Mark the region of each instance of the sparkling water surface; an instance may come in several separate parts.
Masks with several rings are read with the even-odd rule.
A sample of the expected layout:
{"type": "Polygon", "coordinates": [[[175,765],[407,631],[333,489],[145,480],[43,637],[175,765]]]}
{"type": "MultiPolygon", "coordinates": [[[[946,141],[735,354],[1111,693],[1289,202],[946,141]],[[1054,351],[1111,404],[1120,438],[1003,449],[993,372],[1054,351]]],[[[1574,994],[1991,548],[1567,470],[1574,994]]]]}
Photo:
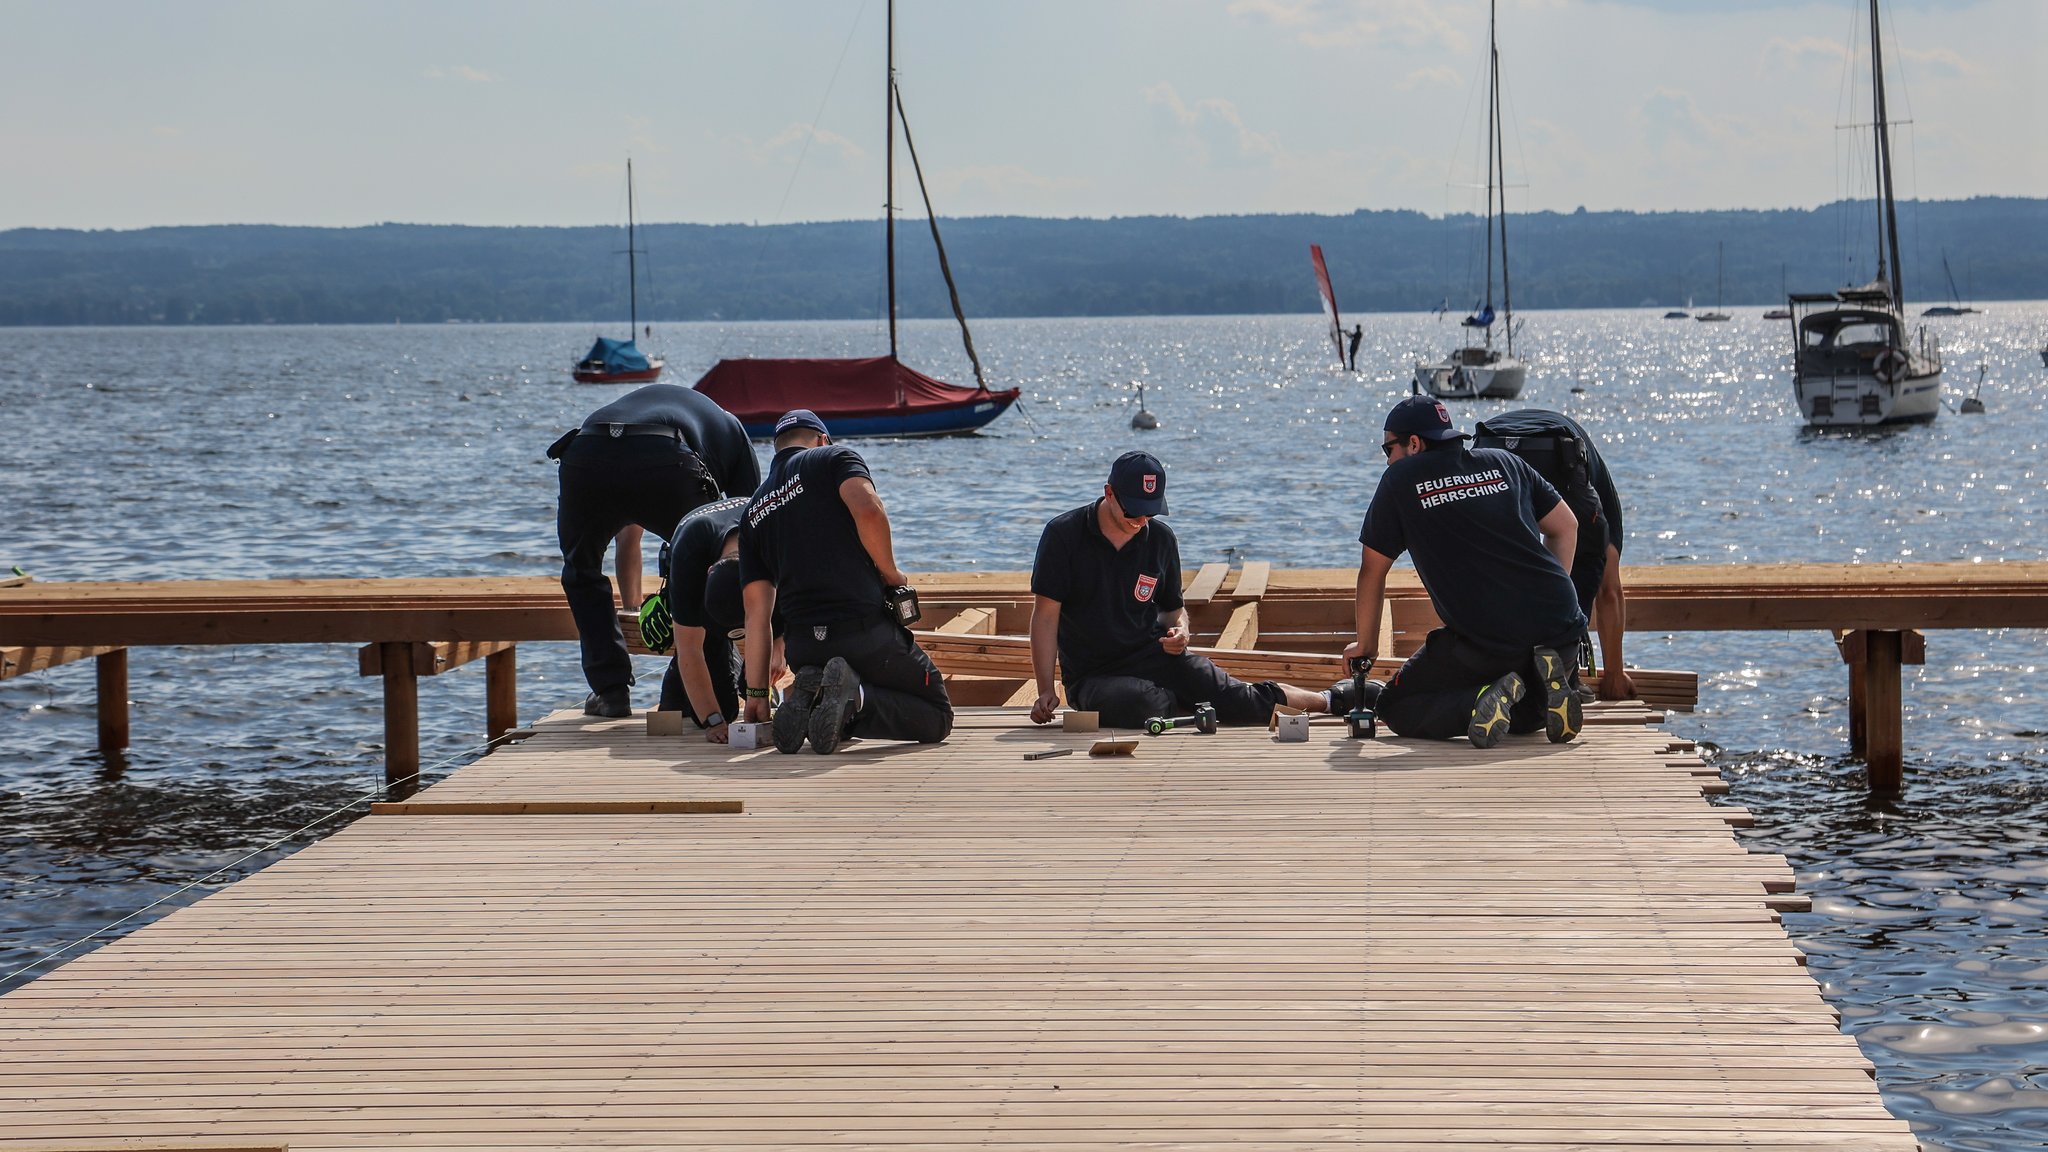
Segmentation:
{"type": "MultiPolygon", "coordinates": [[[[567,370],[593,334],[589,325],[448,325],[442,327],[0,330],[0,404],[9,432],[0,483],[0,560],[48,580],[558,573],[550,441],[620,389],[571,385],[567,370]]],[[[1846,674],[1822,633],[1631,635],[1630,662],[1701,671],[1701,707],[1669,728],[1706,746],[1758,823],[1747,841],[1792,859],[1814,908],[1785,922],[1878,1071],[1887,1103],[1931,1148],[2016,1150],[2048,1147],[2048,701],[2048,633],[2004,630],[1928,633],[1928,663],[1905,674],[1906,802],[1891,812],[1870,807],[1847,746],[1846,674]]],[[[1925,322],[1944,346],[1951,404],[1982,382],[1987,413],[1869,434],[1806,431],[1790,404],[1787,325],[1745,308],[1725,325],[1662,320],[1645,310],[1531,313],[1516,341],[1532,368],[1521,400],[1458,405],[1460,424],[1522,404],[1566,410],[1598,436],[1625,500],[1629,563],[1962,561],[1987,565],[2047,558],[2043,451],[2048,442],[2048,303],[1992,303],[1982,315],[1925,322]]],[[[1142,445],[1165,459],[1184,556],[1346,569],[1356,564],[1358,521],[1381,472],[1378,424],[1419,356],[1437,356],[1457,339],[1455,324],[1409,315],[1366,316],[1359,374],[1339,372],[1318,317],[1256,317],[983,321],[975,335],[994,385],[1023,387],[1023,404],[976,438],[859,442],[892,514],[899,559],[908,570],[1025,570],[1043,520],[1092,497],[1115,453],[1142,445]],[[1161,428],[1130,431],[1137,381],[1161,428]]],[[[149,904],[108,939],[353,820],[381,784],[381,682],[358,678],[351,646],[143,648],[130,654],[134,748],[115,762],[96,753],[90,661],[0,683],[0,989],[48,969],[17,970],[149,904]]],[[[723,355],[873,355],[887,340],[874,323],[666,325],[644,342],[686,383],[723,355]]],[[[421,743],[429,780],[475,756],[483,733],[482,664],[422,682],[421,743]]],[[[522,716],[576,703],[584,691],[570,644],[520,646],[522,716]]],[[[951,380],[971,378],[950,324],[906,322],[905,361],[951,380]]],[[[658,663],[644,661],[636,705],[651,704],[658,663]]]]}

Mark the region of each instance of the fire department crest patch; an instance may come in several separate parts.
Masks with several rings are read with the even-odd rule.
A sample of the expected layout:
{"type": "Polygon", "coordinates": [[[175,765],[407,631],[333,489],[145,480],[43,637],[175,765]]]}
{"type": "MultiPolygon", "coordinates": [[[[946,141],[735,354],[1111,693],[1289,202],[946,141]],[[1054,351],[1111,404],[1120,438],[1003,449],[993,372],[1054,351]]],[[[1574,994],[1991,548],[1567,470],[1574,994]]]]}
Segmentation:
{"type": "Polygon", "coordinates": [[[1139,575],[1134,590],[1135,599],[1141,602],[1149,602],[1154,594],[1158,581],[1157,577],[1146,575],[1139,575]]]}
{"type": "Polygon", "coordinates": [[[1156,494],[1158,478],[1156,474],[1145,474],[1142,478],[1142,489],[1145,494],[1150,495],[1156,494]]]}

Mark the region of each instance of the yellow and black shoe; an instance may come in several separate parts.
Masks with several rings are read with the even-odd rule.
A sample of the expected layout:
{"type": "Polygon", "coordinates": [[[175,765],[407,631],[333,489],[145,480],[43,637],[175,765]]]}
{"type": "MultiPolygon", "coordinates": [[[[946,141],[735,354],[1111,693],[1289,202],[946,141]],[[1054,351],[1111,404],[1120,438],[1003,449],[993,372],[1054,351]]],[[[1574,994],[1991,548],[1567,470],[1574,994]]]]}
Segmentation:
{"type": "Polygon", "coordinates": [[[1555,649],[1537,647],[1533,653],[1538,676],[1545,692],[1545,730],[1550,743],[1564,743],[1573,739],[1583,727],[1583,713],[1581,701],[1572,680],[1572,672],[1555,649]]]}
{"type": "Polygon", "coordinates": [[[1512,707],[1524,697],[1526,690],[1523,679],[1518,673],[1510,672],[1480,691],[1468,729],[1468,739],[1475,748],[1492,748],[1509,732],[1512,707]]]}

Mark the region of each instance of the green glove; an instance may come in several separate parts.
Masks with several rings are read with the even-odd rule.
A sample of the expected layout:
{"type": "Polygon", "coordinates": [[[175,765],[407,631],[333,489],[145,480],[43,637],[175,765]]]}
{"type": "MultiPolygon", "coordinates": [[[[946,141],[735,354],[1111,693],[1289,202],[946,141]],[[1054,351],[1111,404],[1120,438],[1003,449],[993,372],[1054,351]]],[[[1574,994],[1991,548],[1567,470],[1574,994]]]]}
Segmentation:
{"type": "Polygon", "coordinates": [[[644,646],[654,653],[665,654],[672,650],[674,638],[672,619],[666,603],[665,590],[648,596],[639,607],[638,613],[641,637],[644,646]]]}

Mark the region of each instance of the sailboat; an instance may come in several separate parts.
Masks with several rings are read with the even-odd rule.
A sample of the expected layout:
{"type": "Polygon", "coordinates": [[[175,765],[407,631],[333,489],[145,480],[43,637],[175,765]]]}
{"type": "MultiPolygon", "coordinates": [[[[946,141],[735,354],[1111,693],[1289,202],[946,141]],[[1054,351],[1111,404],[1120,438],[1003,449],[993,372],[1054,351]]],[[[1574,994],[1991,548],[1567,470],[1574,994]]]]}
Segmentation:
{"type": "Polygon", "coordinates": [[[1489,3],[1488,109],[1486,238],[1487,242],[1486,285],[1483,305],[1461,322],[1462,327],[1484,334],[1482,344],[1469,343],[1435,363],[1420,362],[1415,367],[1412,391],[1426,391],[1441,399],[1484,398],[1514,398],[1523,390],[1527,365],[1513,354],[1514,327],[1509,286],[1503,140],[1500,103],[1496,5],[1489,3]],[[1496,191],[1499,195],[1498,223],[1502,312],[1498,318],[1503,334],[1504,350],[1494,347],[1495,314],[1493,292],[1493,270],[1496,191]]]}
{"type": "MultiPolygon", "coordinates": [[[[1789,309],[1781,307],[1774,307],[1764,312],[1761,318],[1768,320],[1779,320],[1791,318],[1792,314],[1789,309]]],[[[1781,295],[1789,295],[1786,285],[1786,265],[1781,262],[1781,295]]]]}
{"type": "Polygon", "coordinates": [[[1925,317],[1950,317],[1978,313],[1979,310],[1962,303],[1957,292],[1952,273],[1944,250],[1942,256],[1942,262],[1951,300],[1950,304],[1939,304],[1928,307],[1921,314],[1925,317]]]}
{"type": "Polygon", "coordinates": [[[1720,311],[1722,296],[1724,242],[1717,242],[1717,281],[1715,305],[1712,310],[1701,312],[1693,317],[1698,322],[1724,322],[1730,320],[1730,314],[1720,311]]]}
{"type": "Polygon", "coordinates": [[[608,384],[647,382],[658,378],[665,367],[662,359],[648,357],[637,348],[635,336],[639,331],[637,316],[637,251],[633,205],[633,185],[631,159],[627,163],[628,218],[629,324],[627,338],[621,341],[599,336],[586,356],[572,368],[572,377],[577,383],[608,384]]]}
{"type": "Polygon", "coordinates": [[[1867,285],[1830,293],[1789,295],[1794,317],[1794,396],[1799,410],[1810,426],[1837,427],[1932,421],[1940,411],[1941,356],[1922,328],[1917,349],[1905,338],[1903,281],[1893,187],[1878,0],[1869,0],[1874,143],[1873,155],[1880,224],[1877,240],[1877,277],[1867,285]]]}
{"type": "Polygon", "coordinates": [[[1329,326],[1329,332],[1340,370],[1347,366],[1344,332],[1321,245],[1311,244],[1310,249],[1319,294],[1329,326]]]}
{"type": "Polygon", "coordinates": [[[886,69],[885,219],[889,346],[887,356],[860,358],[722,359],[694,385],[740,419],[753,439],[771,439],[775,422],[785,412],[799,407],[813,411],[829,425],[833,438],[952,435],[975,432],[1006,411],[1019,397],[1020,389],[989,390],[958,296],[902,104],[893,63],[894,0],[887,8],[886,69]],[[902,364],[898,357],[895,257],[894,142],[898,117],[925,205],[940,265],[977,383],[973,389],[944,382],[902,364]]]}

